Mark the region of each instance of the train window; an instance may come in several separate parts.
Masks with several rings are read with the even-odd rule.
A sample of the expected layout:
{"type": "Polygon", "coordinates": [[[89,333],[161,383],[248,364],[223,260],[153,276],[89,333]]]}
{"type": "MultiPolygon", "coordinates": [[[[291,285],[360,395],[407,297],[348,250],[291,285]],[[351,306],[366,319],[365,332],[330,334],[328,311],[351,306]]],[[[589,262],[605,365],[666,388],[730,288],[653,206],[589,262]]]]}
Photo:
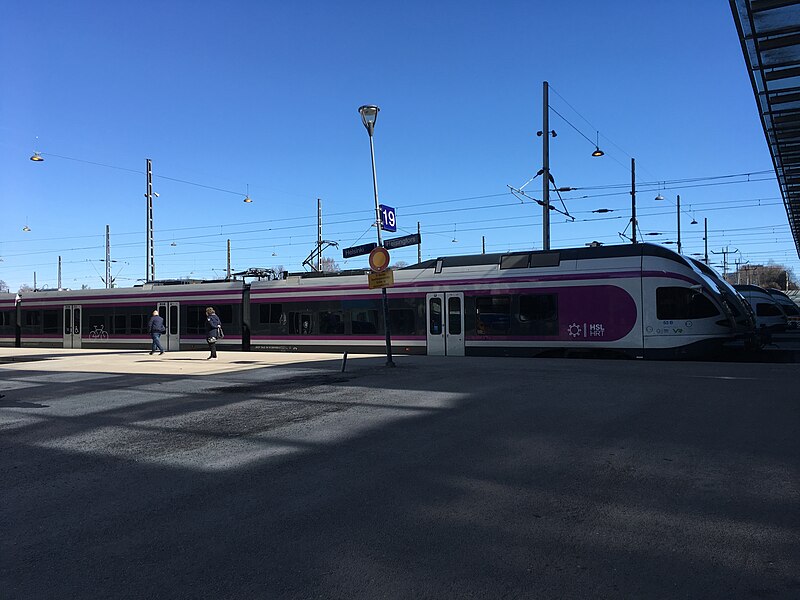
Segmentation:
{"type": "Polygon", "coordinates": [[[179,309],[178,305],[171,304],[169,308],[169,317],[168,330],[170,335],[178,335],[179,313],[179,309]]]}
{"type": "Polygon", "coordinates": [[[351,323],[351,330],[353,335],[364,334],[373,334],[378,333],[378,311],[369,309],[355,309],[350,311],[351,323]]]}
{"type": "Polygon", "coordinates": [[[479,335],[504,335],[509,333],[510,327],[510,296],[481,296],[476,298],[476,307],[477,319],[476,330],[479,335]]]}
{"type": "Polygon", "coordinates": [[[127,320],[126,315],[120,315],[118,314],[113,316],[112,321],[111,333],[118,334],[123,334],[127,333],[127,320]]]}
{"type": "Polygon", "coordinates": [[[59,311],[57,310],[43,310],[43,327],[42,332],[46,334],[58,334],[60,330],[58,321],[59,311]]]}
{"type": "Polygon", "coordinates": [[[530,267],[543,267],[560,266],[560,253],[556,252],[552,253],[535,253],[531,254],[531,260],[530,267]]]}
{"type": "Polygon", "coordinates": [[[415,322],[415,311],[410,308],[404,308],[402,309],[390,309],[389,311],[391,328],[391,334],[406,335],[412,335],[416,333],[415,322]]]}
{"type": "Polygon", "coordinates": [[[442,335],[442,298],[435,297],[430,299],[429,304],[429,309],[430,321],[429,323],[431,335],[442,335]]]}
{"type": "Polygon", "coordinates": [[[233,306],[229,304],[225,304],[221,305],[214,305],[215,312],[218,316],[223,324],[229,324],[229,325],[233,323],[233,306]]]}
{"type": "MultiPolygon", "coordinates": [[[[101,309],[92,309],[93,312],[85,314],[86,321],[85,323],[87,332],[91,332],[95,330],[101,330],[108,331],[105,311],[101,309]]],[[[79,316],[74,319],[75,323],[75,331],[72,333],[79,334],[78,322],[79,316]]]]}
{"type": "Polygon", "coordinates": [[[797,307],[792,304],[781,304],[782,307],[785,313],[789,316],[796,316],[800,315],[800,311],[797,307]]]}
{"type": "Polygon", "coordinates": [[[756,315],[764,317],[778,317],[783,315],[781,310],[776,304],[760,302],[756,304],[756,315]]]}
{"type": "Polygon", "coordinates": [[[262,324],[280,324],[283,313],[282,304],[267,303],[259,305],[259,322],[262,324]]]}
{"type": "Polygon", "coordinates": [[[184,327],[187,334],[205,334],[206,317],[204,305],[188,305],[186,308],[186,322],[184,327]]]}
{"type": "Polygon", "coordinates": [[[501,257],[500,264],[500,269],[528,268],[529,263],[529,254],[506,255],[501,257]]]}
{"type": "Polygon", "coordinates": [[[462,331],[461,322],[461,299],[456,296],[448,297],[448,331],[450,335],[460,335],[462,331]]]}
{"type": "Polygon", "coordinates": [[[321,311],[319,314],[319,332],[322,334],[344,334],[344,326],[343,313],[340,311],[321,311]]]}
{"type": "Polygon", "coordinates": [[[656,304],[657,318],[662,320],[707,318],[717,316],[720,312],[706,296],[689,288],[681,287],[659,287],[656,291],[656,304]]]}
{"type": "Polygon", "coordinates": [[[528,328],[527,333],[535,335],[558,335],[558,319],[557,294],[533,294],[519,296],[519,318],[521,323],[525,324],[528,328]]]}
{"type": "Polygon", "coordinates": [[[313,333],[313,327],[311,313],[288,312],[288,320],[290,324],[289,334],[296,335],[309,335],[313,333]]]}
{"type": "Polygon", "coordinates": [[[142,314],[131,314],[130,317],[131,328],[130,332],[134,334],[147,333],[144,331],[146,322],[142,314]]]}
{"type": "Polygon", "coordinates": [[[38,311],[24,311],[24,325],[27,327],[38,327],[41,322],[41,313],[38,311]]]}

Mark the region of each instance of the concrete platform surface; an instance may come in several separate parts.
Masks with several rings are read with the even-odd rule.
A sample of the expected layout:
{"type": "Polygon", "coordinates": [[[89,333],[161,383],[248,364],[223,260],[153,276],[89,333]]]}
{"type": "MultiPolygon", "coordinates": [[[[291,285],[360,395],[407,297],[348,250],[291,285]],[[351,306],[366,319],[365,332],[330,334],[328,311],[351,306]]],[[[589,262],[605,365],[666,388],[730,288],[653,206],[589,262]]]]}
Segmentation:
{"type": "Polygon", "coordinates": [[[343,374],[340,355],[224,353],[212,364],[199,353],[173,353],[158,357],[140,353],[2,349],[0,357],[0,598],[17,600],[55,598],[405,599],[410,598],[800,598],[800,368],[795,364],[707,363],[545,359],[396,357],[397,368],[385,368],[383,356],[351,357],[343,374]]]}

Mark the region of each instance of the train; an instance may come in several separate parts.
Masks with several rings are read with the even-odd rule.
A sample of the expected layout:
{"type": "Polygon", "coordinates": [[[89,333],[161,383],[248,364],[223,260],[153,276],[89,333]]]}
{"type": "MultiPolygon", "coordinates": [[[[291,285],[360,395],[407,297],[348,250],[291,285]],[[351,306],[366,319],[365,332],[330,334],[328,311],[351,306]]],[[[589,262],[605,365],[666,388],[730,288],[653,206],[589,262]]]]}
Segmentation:
{"type": "MultiPolygon", "coordinates": [[[[646,243],[442,257],[393,270],[394,283],[387,289],[388,319],[393,353],[439,356],[616,356],[663,359],[704,358],[750,343],[755,323],[742,298],[711,267],[656,244],[646,243]]],[[[386,348],[386,329],[380,289],[369,289],[367,270],[330,273],[283,274],[280,278],[202,282],[152,282],[133,287],[92,290],[47,290],[0,295],[0,345],[26,347],[150,349],[146,324],[154,308],[165,318],[167,331],[160,339],[168,351],[205,348],[205,307],[213,306],[222,321],[226,336],[217,344],[224,349],[250,351],[383,353],[386,348]]]]}

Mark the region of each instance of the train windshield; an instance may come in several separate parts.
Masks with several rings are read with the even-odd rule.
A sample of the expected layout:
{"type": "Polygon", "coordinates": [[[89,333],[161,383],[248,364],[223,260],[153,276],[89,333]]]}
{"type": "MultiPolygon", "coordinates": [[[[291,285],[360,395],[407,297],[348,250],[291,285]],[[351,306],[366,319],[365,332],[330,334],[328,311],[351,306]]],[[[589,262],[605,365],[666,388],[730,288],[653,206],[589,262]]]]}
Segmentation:
{"type": "Polygon", "coordinates": [[[731,284],[721,277],[712,269],[707,265],[695,259],[689,259],[695,271],[707,280],[711,280],[718,291],[724,304],[730,313],[736,320],[744,316],[749,316],[748,304],[741,297],[731,284]]]}

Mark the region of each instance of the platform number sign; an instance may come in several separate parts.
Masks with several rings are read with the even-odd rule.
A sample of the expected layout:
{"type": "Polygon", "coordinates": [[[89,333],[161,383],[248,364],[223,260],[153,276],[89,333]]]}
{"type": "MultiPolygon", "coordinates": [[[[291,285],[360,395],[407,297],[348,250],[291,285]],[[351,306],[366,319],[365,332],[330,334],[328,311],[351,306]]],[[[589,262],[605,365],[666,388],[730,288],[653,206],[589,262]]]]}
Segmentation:
{"type": "Polygon", "coordinates": [[[390,232],[396,232],[397,226],[395,208],[380,204],[379,208],[381,223],[381,229],[390,232]]]}

